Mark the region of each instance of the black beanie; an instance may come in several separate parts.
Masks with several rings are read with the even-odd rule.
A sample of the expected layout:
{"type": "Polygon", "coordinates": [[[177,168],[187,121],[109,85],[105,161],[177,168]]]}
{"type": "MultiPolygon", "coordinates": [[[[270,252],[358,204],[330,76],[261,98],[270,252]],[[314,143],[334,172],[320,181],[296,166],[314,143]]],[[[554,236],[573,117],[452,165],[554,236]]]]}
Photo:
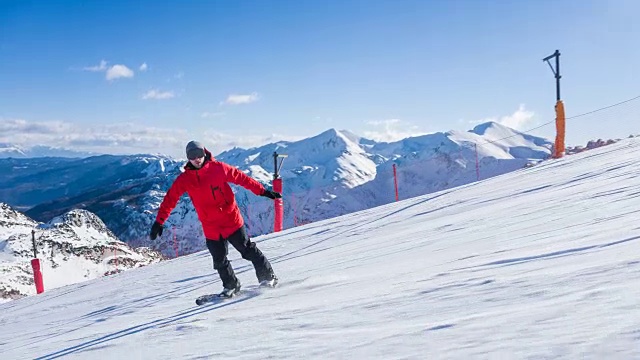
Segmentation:
{"type": "Polygon", "coordinates": [[[193,159],[206,156],[205,155],[205,149],[203,145],[199,142],[195,141],[191,141],[187,144],[186,149],[186,154],[188,159],[193,159]]]}

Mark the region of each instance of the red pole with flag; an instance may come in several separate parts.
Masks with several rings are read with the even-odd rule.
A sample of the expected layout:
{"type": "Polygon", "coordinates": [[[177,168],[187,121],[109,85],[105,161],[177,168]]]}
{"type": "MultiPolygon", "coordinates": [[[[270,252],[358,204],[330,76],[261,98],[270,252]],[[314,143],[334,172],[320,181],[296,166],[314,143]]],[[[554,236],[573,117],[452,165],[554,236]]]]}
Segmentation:
{"type": "Polygon", "coordinates": [[[37,251],[35,239],[35,230],[32,230],[32,241],[33,245],[34,257],[31,261],[31,265],[33,270],[34,276],[34,281],[36,289],[37,294],[44,292],[43,279],[39,260],[37,257],[37,251]]]}
{"type": "Polygon", "coordinates": [[[395,192],[395,200],[397,201],[399,200],[398,191],[397,173],[396,169],[396,165],[394,162],[393,167],[394,182],[395,192]]]}
{"type": "MultiPolygon", "coordinates": [[[[275,150],[273,154],[274,160],[274,168],[273,191],[282,194],[283,190],[283,185],[282,180],[279,175],[279,171],[283,161],[288,156],[283,154],[278,154],[275,150]],[[278,159],[281,158],[280,164],[278,164],[278,159]]],[[[274,232],[278,232],[283,230],[284,208],[283,203],[283,199],[274,199],[274,232]]]]}
{"type": "MultiPolygon", "coordinates": [[[[284,211],[283,202],[282,198],[274,200],[274,208],[275,212],[274,219],[274,232],[278,232],[283,230],[283,225],[284,211]]],[[[283,187],[282,179],[278,178],[273,180],[273,191],[280,193],[282,193],[283,187]]]]}
{"type": "Polygon", "coordinates": [[[38,294],[44,292],[43,278],[40,266],[40,262],[38,258],[35,258],[31,260],[31,263],[34,274],[34,281],[37,293],[38,294]]]}

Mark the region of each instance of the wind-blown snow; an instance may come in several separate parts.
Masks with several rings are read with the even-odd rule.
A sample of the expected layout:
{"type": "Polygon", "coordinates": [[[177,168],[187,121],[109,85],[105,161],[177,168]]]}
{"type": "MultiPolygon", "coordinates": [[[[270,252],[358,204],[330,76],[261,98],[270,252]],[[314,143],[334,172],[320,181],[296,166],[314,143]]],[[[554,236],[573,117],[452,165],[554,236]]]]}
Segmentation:
{"type": "Polygon", "coordinates": [[[473,359],[632,359],[640,357],[640,227],[637,220],[640,207],[640,139],[627,139],[613,145],[523,169],[483,181],[302,226],[256,239],[281,279],[280,288],[257,292],[252,266],[231,249],[231,260],[248,293],[234,300],[196,308],[195,297],[222,288],[213,271],[210,255],[205,251],[104,278],[65,287],[0,305],[0,357],[52,359],[68,355],[72,358],[130,358],[337,359],[473,359]]]}

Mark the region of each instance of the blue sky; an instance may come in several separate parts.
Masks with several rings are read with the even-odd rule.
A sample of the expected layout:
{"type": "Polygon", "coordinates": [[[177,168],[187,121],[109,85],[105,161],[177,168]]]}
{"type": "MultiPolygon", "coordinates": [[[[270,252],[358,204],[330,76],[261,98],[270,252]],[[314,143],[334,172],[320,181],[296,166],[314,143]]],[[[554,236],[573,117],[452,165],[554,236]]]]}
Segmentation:
{"type": "MultiPolygon", "coordinates": [[[[53,145],[114,153],[159,152],[181,157],[185,142],[194,138],[205,142],[215,153],[234,146],[250,147],[278,140],[293,140],[312,136],[330,128],[346,129],[363,136],[386,141],[438,131],[468,130],[481,121],[496,120],[520,130],[530,129],[554,119],[555,87],[553,73],[541,59],[559,49],[561,53],[562,95],[569,117],[639,95],[640,29],[636,19],[640,4],[632,0],[597,1],[585,0],[561,1],[441,1],[142,1],[0,1],[0,142],[53,145]]],[[[640,132],[636,126],[638,101],[567,123],[567,141],[577,145],[591,138],[621,137],[640,132]]],[[[555,129],[552,123],[531,134],[553,138],[555,129]]]]}

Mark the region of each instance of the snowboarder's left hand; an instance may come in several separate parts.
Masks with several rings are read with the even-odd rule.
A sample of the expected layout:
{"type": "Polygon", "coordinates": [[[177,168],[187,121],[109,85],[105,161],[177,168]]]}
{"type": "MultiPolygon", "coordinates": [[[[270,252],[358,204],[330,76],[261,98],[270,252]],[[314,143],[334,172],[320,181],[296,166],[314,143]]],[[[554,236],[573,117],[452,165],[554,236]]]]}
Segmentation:
{"type": "Polygon", "coordinates": [[[156,220],[152,226],[150,234],[150,239],[152,240],[154,240],[158,237],[156,236],[161,236],[163,232],[163,225],[159,223],[156,220]]]}
{"type": "Polygon", "coordinates": [[[265,191],[260,195],[271,199],[277,199],[282,198],[282,195],[280,193],[265,189],[265,191]]]}

